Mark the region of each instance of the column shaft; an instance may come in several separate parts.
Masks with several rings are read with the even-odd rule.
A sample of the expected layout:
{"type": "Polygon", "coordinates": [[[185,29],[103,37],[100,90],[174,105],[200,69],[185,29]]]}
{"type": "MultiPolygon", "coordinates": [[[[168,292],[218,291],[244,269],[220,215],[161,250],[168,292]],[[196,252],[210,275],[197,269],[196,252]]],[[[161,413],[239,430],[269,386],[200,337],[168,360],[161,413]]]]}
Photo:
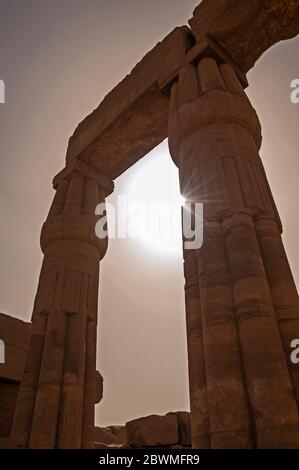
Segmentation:
{"type": "Polygon", "coordinates": [[[290,359],[291,351],[290,347],[293,340],[299,338],[299,301],[298,294],[281,237],[280,228],[276,221],[272,219],[258,219],[255,223],[258,240],[267,277],[268,283],[275,312],[284,349],[286,360],[289,370],[296,400],[298,408],[299,406],[299,376],[298,365],[292,363],[290,359]]]}
{"type": "Polygon", "coordinates": [[[188,356],[189,380],[190,405],[191,411],[192,444],[194,448],[203,449],[210,448],[209,412],[207,386],[206,381],[206,366],[204,352],[202,317],[198,275],[198,269],[196,256],[196,252],[184,250],[184,254],[185,291],[185,298],[188,356]]]}
{"type": "MultiPolygon", "coordinates": [[[[207,388],[210,443],[212,448],[238,447],[243,448],[299,447],[298,390],[298,369],[289,365],[289,342],[296,337],[299,319],[298,298],[281,241],[272,227],[280,227],[280,221],[259,154],[261,131],[258,119],[232,67],[226,64],[220,66],[215,59],[202,59],[197,67],[189,65],[181,69],[178,82],[172,86],[169,122],[169,144],[171,156],[179,169],[181,191],[188,202],[204,204],[203,245],[196,252],[203,342],[198,334],[189,350],[204,349],[200,359],[194,354],[189,354],[189,371],[195,371],[203,356],[205,364],[190,381],[190,397],[194,395],[193,389],[207,388]]],[[[198,413],[191,403],[191,413],[198,413]]]]}
{"type": "Polygon", "coordinates": [[[95,210],[97,204],[104,201],[105,197],[112,189],[112,184],[102,186],[98,180],[98,174],[94,171],[94,179],[81,172],[75,170],[62,174],[46,223],[43,227],[41,241],[44,257],[32,318],[32,330],[24,375],[17,404],[10,444],[14,448],[91,448],[94,444],[94,410],[96,398],[96,341],[99,264],[107,249],[107,239],[97,239],[95,232],[96,221],[95,210]]]}
{"type": "Polygon", "coordinates": [[[237,327],[235,319],[234,304],[228,268],[226,261],[223,230],[220,224],[216,222],[204,222],[204,243],[201,249],[197,253],[203,327],[204,349],[205,354],[211,439],[212,448],[249,448],[253,447],[248,406],[248,399],[244,386],[242,365],[237,327]]]}

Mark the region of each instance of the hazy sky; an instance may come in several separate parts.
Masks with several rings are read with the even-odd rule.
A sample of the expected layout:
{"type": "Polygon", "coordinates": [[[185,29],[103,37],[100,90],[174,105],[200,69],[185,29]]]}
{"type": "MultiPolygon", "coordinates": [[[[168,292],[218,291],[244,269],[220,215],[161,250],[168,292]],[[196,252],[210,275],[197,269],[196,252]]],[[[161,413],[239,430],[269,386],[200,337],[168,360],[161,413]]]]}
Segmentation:
{"type": "MultiPolygon", "coordinates": [[[[96,107],[108,91],[115,86],[154,45],[176,26],[186,23],[198,1],[194,0],[6,0],[0,1],[0,78],[6,82],[6,104],[0,104],[0,207],[2,216],[0,238],[0,311],[29,321],[42,259],[39,243],[40,230],[53,196],[52,177],[63,168],[68,139],[79,122],[96,107]]],[[[97,425],[119,424],[139,416],[188,408],[188,393],[182,263],[179,251],[165,252],[157,247],[130,240],[112,240],[101,268],[98,349],[98,366],[104,377],[104,399],[97,408],[97,425]]],[[[249,76],[250,86],[248,93],[261,119],[264,139],[261,154],[285,229],[284,240],[297,285],[299,281],[299,255],[298,251],[299,225],[297,218],[298,186],[299,106],[290,102],[290,82],[299,76],[299,38],[276,46],[263,57],[249,76]]],[[[117,180],[112,202],[118,194],[132,194],[144,197],[152,187],[163,194],[163,187],[175,199],[178,195],[177,172],[169,157],[166,142],[117,180]]]]}

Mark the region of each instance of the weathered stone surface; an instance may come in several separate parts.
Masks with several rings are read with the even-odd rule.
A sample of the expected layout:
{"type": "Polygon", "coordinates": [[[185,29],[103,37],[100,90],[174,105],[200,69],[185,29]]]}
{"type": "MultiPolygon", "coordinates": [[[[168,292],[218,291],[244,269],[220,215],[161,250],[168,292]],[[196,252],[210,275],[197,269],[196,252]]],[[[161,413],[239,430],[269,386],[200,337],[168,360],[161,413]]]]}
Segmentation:
{"type": "Polygon", "coordinates": [[[195,9],[193,18],[189,22],[197,41],[206,35],[210,36],[221,45],[221,47],[246,72],[251,69],[262,54],[279,41],[292,38],[299,34],[299,0],[203,0],[199,6],[195,9]]]}
{"type": "Polygon", "coordinates": [[[158,82],[161,75],[176,69],[179,65],[185,53],[191,46],[191,33],[187,27],[176,28],[140,61],[129,75],[106,96],[100,106],[79,125],[70,140],[67,155],[68,163],[78,156],[91,164],[114,179],[156,146],[167,137],[167,120],[169,100],[159,91],[158,82]]]}
{"type": "Polygon", "coordinates": [[[170,446],[169,449],[184,450],[184,449],[186,450],[191,448],[189,446],[175,445],[174,446],[170,446]]]}
{"type": "Polygon", "coordinates": [[[124,445],[120,444],[108,444],[98,443],[96,442],[94,446],[94,448],[98,449],[115,450],[128,449],[128,447],[124,445]]]}
{"type": "MultiPolygon", "coordinates": [[[[243,90],[245,79],[239,68],[248,71],[264,51],[280,40],[295,36],[299,32],[298,11],[299,0],[282,1],[266,0],[204,0],[196,10],[190,24],[198,42],[195,46],[188,27],[178,28],[147,55],[125,79],[107,96],[99,107],[79,125],[70,141],[67,156],[67,167],[53,183],[57,191],[41,236],[41,245],[45,255],[35,303],[28,355],[17,404],[10,446],[22,448],[85,448],[94,446],[94,403],[101,395],[100,385],[96,391],[96,343],[99,264],[107,249],[107,241],[95,239],[95,204],[103,201],[114,187],[109,178],[116,178],[169,135],[171,155],[179,169],[181,188],[188,201],[205,203],[204,246],[191,255],[185,254],[186,298],[193,447],[204,448],[299,447],[299,373],[290,362],[288,348],[291,338],[299,335],[299,309],[298,298],[281,240],[281,224],[258,152],[261,144],[261,131],[259,121],[243,90]],[[210,36],[219,51],[211,50],[210,36]],[[167,119],[170,107],[168,132],[167,119]],[[171,87],[170,106],[168,95],[171,87]]],[[[127,422],[128,445],[138,448],[185,446],[189,441],[187,417],[171,413],[165,416],[152,416],[127,422]]],[[[6,381],[2,393],[23,370],[22,353],[8,348],[6,352],[17,359],[15,365],[2,366],[0,374],[6,381]]],[[[4,417],[2,445],[9,431],[17,389],[13,388],[1,412],[4,417]]],[[[102,442],[98,446],[123,446],[102,442]]]]}
{"type": "Polygon", "coordinates": [[[168,414],[164,416],[152,415],[147,417],[136,419],[127,423],[126,426],[128,440],[128,444],[133,448],[152,447],[167,446],[174,445],[179,443],[179,436],[178,423],[175,414],[168,414]]]}
{"type": "MultiPolygon", "coordinates": [[[[7,448],[10,435],[20,387],[20,383],[24,371],[26,356],[28,349],[32,324],[24,322],[18,319],[4,314],[0,314],[0,338],[4,340],[6,348],[6,360],[5,364],[0,364],[0,448],[7,448]]],[[[103,380],[99,371],[97,371],[96,378],[96,403],[102,399],[103,387],[103,380]]]]}
{"type": "Polygon", "coordinates": [[[181,446],[184,446],[191,447],[191,424],[190,413],[188,412],[178,412],[177,411],[176,416],[178,422],[179,436],[179,442],[181,446]]]}
{"type": "Polygon", "coordinates": [[[9,441],[9,439],[8,438],[4,438],[0,437],[0,449],[8,449],[9,441]]]}
{"type": "Polygon", "coordinates": [[[27,323],[16,318],[0,313],[0,338],[5,342],[5,364],[0,364],[0,378],[4,378],[16,381],[20,380],[22,376],[24,368],[31,330],[31,323],[27,323]]]}
{"type": "Polygon", "coordinates": [[[193,250],[184,250],[184,266],[185,288],[185,307],[187,334],[188,357],[189,392],[190,398],[191,418],[192,440],[193,445],[199,449],[210,449],[209,411],[204,350],[201,303],[199,284],[199,279],[198,266],[196,254],[193,250]]]}
{"type": "Polygon", "coordinates": [[[8,439],[10,436],[14,415],[17,399],[19,391],[19,382],[10,382],[0,379],[0,437],[8,439]]]}
{"type": "Polygon", "coordinates": [[[126,424],[126,426],[114,426],[101,428],[96,426],[95,431],[95,448],[124,448],[128,447],[137,448],[173,448],[191,448],[191,436],[190,413],[186,412],[174,412],[169,413],[164,416],[150,416],[137,419],[126,424]]]}
{"type": "Polygon", "coordinates": [[[127,441],[127,437],[126,428],[125,426],[112,426],[110,427],[103,427],[105,428],[97,427],[95,429],[95,442],[98,444],[114,445],[116,444],[121,445],[125,445],[127,441]]]}
{"type": "Polygon", "coordinates": [[[70,172],[63,173],[58,183],[55,196],[41,235],[41,245],[44,252],[44,257],[33,311],[30,341],[24,373],[17,403],[13,428],[11,434],[11,448],[94,448],[94,415],[96,396],[96,350],[99,262],[105,254],[108,242],[107,238],[99,240],[95,234],[95,225],[98,219],[95,215],[95,207],[100,202],[104,203],[106,197],[111,191],[113,184],[100,184],[97,172],[90,168],[86,172],[86,164],[84,168],[77,167],[70,172]]]}
{"type": "Polygon", "coordinates": [[[250,69],[263,52],[281,40],[291,38],[299,34],[299,0],[286,1],[266,0],[205,0],[196,8],[190,24],[197,41],[195,45],[191,32],[186,26],[177,28],[142,59],[129,75],[106,96],[98,108],[79,124],[69,142],[67,157],[68,164],[76,158],[80,158],[114,179],[130,167],[167,137],[167,119],[169,100],[165,94],[161,93],[162,85],[167,77],[173,81],[177,79],[177,71],[185,62],[195,64],[199,59],[196,50],[202,41],[212,39],[216,47],[244,72],[250,69]]]}
{"type": "Polygon", "coordinates": [[[0,338],[5,342],[5,364],[0,364],[0,448],[6,448],[8,445],[8,440],[10,436],[20,384],[24,369],[31,329],[31,323],[27,323],[4,314],[0,314],[0,338]]]}
{"type": "Polygon", "coordinates": [[[258,119],[231,65],[219,63],[212,58],[204,58],[197,66],[189,65],[181,69],[178,82],[172,86],[169,125],[169,144],[171,155],[179,170],[181,190],[187,201],[204,203],[203,245],[194,252],[194,265],[185,254],[186,294],[190,382],[193,447],[198,448],[205,444],[207,431],[209,436],[207,448],[299,448],[298,384],[299,370],[290,364],[288,347],[291,328],[295,338],[299,333],[299,306],[294,284],[281,241],[281,224],[260,157],[261,131],[258,119]],[[191,286],[198,287],[198,292],[192,292],[191,286]],[[204,411],[208,406],[208,422],[204,411]],[[279,292],[284,294],[286,298],[279,298],[279,292]],[[198,305],[190,303],[198,299],[198,305]],[[253,436],[252,423],[256,431],[253,436]]]}

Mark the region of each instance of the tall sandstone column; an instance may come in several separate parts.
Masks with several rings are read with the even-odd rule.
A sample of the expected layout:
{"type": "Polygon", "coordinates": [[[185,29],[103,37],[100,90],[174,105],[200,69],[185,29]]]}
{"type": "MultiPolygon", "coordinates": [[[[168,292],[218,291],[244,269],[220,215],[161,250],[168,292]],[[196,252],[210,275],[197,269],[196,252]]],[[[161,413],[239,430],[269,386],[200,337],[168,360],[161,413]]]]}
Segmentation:
{"type": "Polygon", "coordinates": [[[169,144],[172,157],[179,170],[181,190],[187,201],[204,203],[203,244],[199,249],[185,251],[186,304],[193,448],[299,448],[299,423],[298,419],[299,391],[299,367],[290,363],[290,344],[292,339],[299,338],[299,311],[298,296],[281,239],[281,224],[259,155],[261,143],[261,128],[257,117],[231,65],[218,63],[213,58],[204,58],[198,66],[188,65],[181,69],[178,82],[172,86],[169,125],[169,144]]]}
{"type": "Polygon", "coordinates": [[[17,404],[10,445],[14,448],[89,448],[94,446],[94,411],[96,399],[96,349],[99,264],[107,249],[107,239],[97,239],[95,233],[96,216],[94,207],[113,191],[113,183],[83,163],[76,163],[72,168],[63,170],[54,181],[57,191],[47,219],[42,229],[41,244],[44,256],[32,318],[32,331],[24,374],[17,404]]]}

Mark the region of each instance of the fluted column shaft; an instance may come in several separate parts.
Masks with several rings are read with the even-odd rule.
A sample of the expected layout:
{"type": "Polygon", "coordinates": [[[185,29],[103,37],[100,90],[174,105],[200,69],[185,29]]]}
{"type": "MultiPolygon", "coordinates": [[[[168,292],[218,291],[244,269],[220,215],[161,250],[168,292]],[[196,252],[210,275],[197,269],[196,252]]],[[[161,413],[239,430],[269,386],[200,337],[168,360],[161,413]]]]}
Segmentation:
{"type": "Polygon", "coordinates": [[[207,400],[207,384],[206,371],[204,357],[203,324],[200,293],[200,289],[198,275],[198,266],[196,254],[193,250],[184,250],[185,296],[186,324],[188,350],[189,391],[191,406],[191,416],[192,438],[194,447],[203,449],[210,448],[209,417],[209,410],[207,400]]]}
{"type": "Polygon", "coordinates": [[[290,340],[299,337],[298,296],[281,240],[281,224],[259,154],[261,143],[261,131],[258,119],[232,67],[227,64],[220,65],[213,59],[205,58],[197,66],[189,65],[181,69],[178,82],[172,86],[169,122],[169,144],[171,156],[179,169],[181,190],[187,201],[204,203],[203,246],[196,250],[185,249],[186,303],[193,447],[242,448],[299,447],[298,394],[299,371],[290,362],[290,340]]]}
{"type": "Polygon", "coordinates": [[[112,191],[113,184],[93,170],[87,167],[88,171],[82,171],[82,167],[65,170],[56,178],[57,190],[47,219],[42,229],[41,244],[44,256],[32,317],[32,331],[24,374],[18,399],[10,443],[12,448],[88,448],[94,446],[94,410],[96,398],[96,338],[99,272],[99,263],[107,249],[107,239],[97,239],[95,233],[96,218],[95,211],[97,203],[105,201],[105,196],[112,191]]]}

